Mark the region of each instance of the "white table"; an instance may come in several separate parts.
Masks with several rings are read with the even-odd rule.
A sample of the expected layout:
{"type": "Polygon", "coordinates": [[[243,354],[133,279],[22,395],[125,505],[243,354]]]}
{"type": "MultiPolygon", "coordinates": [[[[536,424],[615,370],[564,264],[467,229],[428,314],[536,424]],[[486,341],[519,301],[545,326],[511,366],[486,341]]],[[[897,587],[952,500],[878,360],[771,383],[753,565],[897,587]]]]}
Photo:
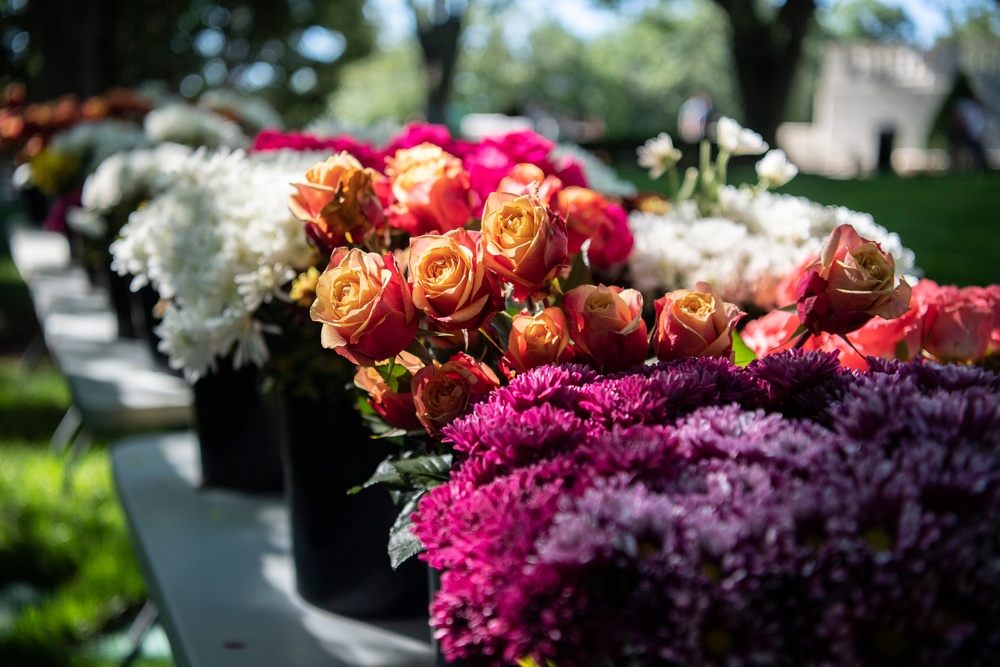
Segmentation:
{"type": "Polygon", "coordinates": [[[131,437],[113,444],[111,454],[116,485],[129,525],[136,553],[153,601],[159,609],[178,667],[335,667],[343,665],[399,667],[429,667],[434,664],[426,618],[373,624],[327,613],[302,601],[294,591],[288,519],[283,500],[277,496],[260,496],[197,488],[198,453],[195,437],[189,432],[131,437]]]}

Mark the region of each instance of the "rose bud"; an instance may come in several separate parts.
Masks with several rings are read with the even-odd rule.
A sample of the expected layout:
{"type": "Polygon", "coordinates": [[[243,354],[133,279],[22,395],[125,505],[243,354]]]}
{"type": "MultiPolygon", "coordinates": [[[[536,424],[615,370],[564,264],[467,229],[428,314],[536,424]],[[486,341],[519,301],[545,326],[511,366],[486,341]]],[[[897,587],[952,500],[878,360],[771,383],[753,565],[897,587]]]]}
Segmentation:
{"type": "MultiPolygon", "coordinates": [[[[376,367],[358,367],[354,381],[355,386],[369,394],[368,402],[389,426],[409,431],[418,431],[424,428],[418,419],[410,382],[400,383],[396,391],[393,391],[385,381],[376,367]]],[[[404,366],[412,375],[424,366],[416,357],[403,351],[396,359],[396,363],[404,366]]]]}
{"type": "Polygon", "coordinates": [[[357,243],[373,229],[381,227],[385,221],[383,203],[376,193],[376,181],[385,178],[370,169],[364,169],[359,161],[345,151],[309,168],[305,175],[305,182],[293,183],[296,190],[289,198],[289,207],[296,217],[306,222],[306,233],[316,244],[322,254],[327,257],[334,248],[347,243],[357,243]]]}
{"type": "Polygon", "coordinates": [[[483,213],[481,242],[484,250],[483,263],[502,279],[514,285],[514,299],[524,300],[541,289],[567,261],[567,232],[565,220],[552,212],[537,196],[494,192],[488,197],[483,213]]]}
{"type": "Polygon", "coordinates": [[[648,352],[647,327],[641,316],[643,303],[641,294],[636,290],[610,286],[581,285],[566,293],[563,304],[570,336],[579,351],[601,372],[615,372],[625,370],[644,362],[648,352]]]}
{"type": "Polygon", "coordinates": [[[733,360],[733,333],[736,322],[745,315],[736,305],[723,301],[708,283],[698,282],[695,290],[682,289],[671,292],[654,302],[656,321],[653,338],[653,349],[657,358],[664,361],[695,357],[717,357],[733,360]]]}
{"type": "Polygon", "coordinates": [[[334,251],[327,268],[318,280],[316,287],[317,297],[310,310],[311,319],[323,324],[321,340],[324,347],[331,348],[355,364],[368,366],[397,355],[413,341],[418,329],[418,311],[413,307],[409,286],[402,277],[392,254],[380,255],[341,247],[334,251]]]}
{"type": "Polygon", "coordinates": [[[502,179],[495,190],[499,192],[505,192],[518,195],[524,195],[536,192],[541,200],[548,206],[552,206],[557,195],[563,186],[560,179],[552,175],[547,176],[541,168],[531,163],[519,163],[513,167],[507,176],[502,179]]]}
{"type": "Polygon", "coordinates": [[[504,303],[499,283],[483,264],[479,232],[457,229],[442,235],[427,235],[411,238],[408,264],[414,305],[445,330],[477,329],[503,308],[504,303]]]}
{"type": "Polygon", "coordinates": [[[535,315],[521,313],[513,318],[508,341],[508,348],[501,362],[508,376],[525,372],[535,367],[572,361],[575,352],[570,345],[569,331],[563,311],[557,307],[549,307],[535,315]]]}
{"type": "Polygon", "coordinates": [[[424,143],[414,147],[396,151],[395,156],[387,159],[386,174],[390,179],[391,191],[395,201],[390,210],[389,224],[414,236],[435,232],[442,233],[465,226],[474,215],[475,201],[469,176],[460,159],[444,151],[438,146],[428,143],[424,143]]]}
{"type": "Polygon", "coordinates": [[[833,230],[823,246],[819,261],[805,271],[797,286],[797,309],[800,321],[812,333],[846,334],[859,328],[876,315],[886,319],[899,317],[908,310],[911,293],[910,286],[902,279],[897,287],[893,257],[882,251],[878,244],[861,238],[851,225],[842,225],[833,230]]]}
{"type": "Polygon", "coordinates": [[[464,353],[457,353],[444,365],[428,365],[418,371],[413,377],[411,384],[418,419],[430,435],[435,436],[439,435],[442,428],[464,413],[473,399],[486,394],[499,386],[499,380],[491,368],[464,353]]]}

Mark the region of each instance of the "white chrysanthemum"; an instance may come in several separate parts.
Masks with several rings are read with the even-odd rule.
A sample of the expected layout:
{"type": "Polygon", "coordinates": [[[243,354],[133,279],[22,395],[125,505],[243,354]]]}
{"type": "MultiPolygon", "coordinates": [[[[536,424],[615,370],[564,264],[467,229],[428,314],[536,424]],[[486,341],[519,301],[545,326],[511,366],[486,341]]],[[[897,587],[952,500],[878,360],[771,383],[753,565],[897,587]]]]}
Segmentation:
{"type": "Polygon", "coordinates": [[[637,148],[638,162],[639,166],[649,169],[649,175],[650,179],[656,179],[669,169],[675,166],[682,156],[681,150],[675,148],[671,137],[666,132],[661,132],[657,137],[647,140],[643,146],[637,148]]]}
{"type": "Polygon", "coordinates": [[[768,149],[768,145],[758,133],[743,127],[736,121],[727,117],[721,117],[716,124],[716,142],[720,149],[729,153],[734,156],[759,154],[763,153],[768,149]]]}
{"type": "Polygon", "coordinates": [[[109,213],[122,204],[135,204],[137,199],[151,196],[163,189],[191,152],[190,147],[172,143],[166,143],[150,149],[137,149],[118,153],[103,161],[85,182],[82,193],[82,205],[92,213],[103,215],[109,213]]]}
{"type": "Polygon", "coordinates": [[[831,231],[841,224],[852,224],[862,237],[878,242],[883,250],[893,255],[898,273],[906,275],[920,274],[914,264],[914,253],[903,246],[897,234],[889,232],[875,223],[871,216],[839,207],[822,206],[803,198],[765,192],[755,194],[750,188],[720,187],[718,202],[710,217],[701,217],[693,201],[680,202],[666,214],[631,213],[629,221],[635,240],[634,249],[629,261],[633,285],[649,298],[657,298],[667,291],[682,288],[693,288],[698,281],[711,283],[725,300],[745,305],[769,306],[775,288],[780,281],[809,257],[817,254],[831,231]]]}
{"type": "Polygon", "coordinates": [[[173,364],[194,379],[210,367],[208,360],[231,355],[236,366],[263,363],[268,357],[264,326],[254,317],[258,307],[274,298],[298,273],[314,263],[315,255],[305,236],[302,223],[292,216],[287,205],[292,181],[320,158],[315,154],[286,151],[247,155],[242,151],[197,151],[191,154],[175,172],[171,186],[133,214],[112,248],[115,270],[134,273],[137,281],[148,279],[171,304],[169,320],[165,317],[161,333],[164,337],[163,349],[171,358],[173,364]]]}
{"type": "Polygon", "coordinates": [[[634,185],[619,178],[615,171],[591,152],[576,144],[559,144],[552,151],[548,157],[555,162],[567,157],[581,164],[590,189],[606,195],[621,197],[634,196],[637,191],[634,185]]]}
{"type": "Polygon", "coordinates": [[[767,187],[776,188],[788,183],[798,172],[798,168],[788,160],[784,151],[780,149],[775,149],[768,152],[755,166],[758,177],[767,187]]]}
{"type": "Polygon", "coordinates": [[[237,123],[205,109],[201,109],[185,103],[172,103],[151,112],[146,116],[144,123],[146,133],[153,141],[179,143],[194,147],[217,147],[244,148],[250,145],[250,138],[245,135],[237,123]]]}

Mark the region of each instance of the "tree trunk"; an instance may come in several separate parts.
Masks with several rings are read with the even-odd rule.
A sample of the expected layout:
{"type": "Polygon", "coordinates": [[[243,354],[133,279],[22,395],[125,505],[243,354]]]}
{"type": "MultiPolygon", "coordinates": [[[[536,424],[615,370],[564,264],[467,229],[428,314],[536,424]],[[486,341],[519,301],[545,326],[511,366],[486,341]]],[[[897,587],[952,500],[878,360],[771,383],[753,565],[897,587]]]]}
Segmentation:
{"type": "Polygon", "coordinates": [[[804,38],[816,8],[816,0],[787,0],[777,12],[773,21],[762,20],[754,10],[754,0],[715,0],[729,16],[733,32],[732,49],[735,70],[744,106],[744,125],[761,134],[769,144],[774,145],[777,127],[783,119],[793,81],[802,52],[804,38]]]}
{"type": "Polygon", "coordinates": [[[427,95],[427,122],[442,124],[446,123],[446,109],[451,90],[458,54],[458,47],[462,26],[462,14],[451,14],[441,22],[429,21],[422,25],[418,22],[418,38],[424,58],[427,95]]]}

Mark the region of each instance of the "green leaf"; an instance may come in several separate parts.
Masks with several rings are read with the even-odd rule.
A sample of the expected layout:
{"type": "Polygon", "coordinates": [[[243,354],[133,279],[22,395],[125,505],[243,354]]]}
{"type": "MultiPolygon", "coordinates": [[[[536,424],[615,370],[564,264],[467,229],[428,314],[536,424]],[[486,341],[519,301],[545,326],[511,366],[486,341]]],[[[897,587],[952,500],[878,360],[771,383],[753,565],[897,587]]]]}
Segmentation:
{"type": "Polygon", "coordinates": [[[452,464],[452,455],[448,454],[441,455],[429,455],[391,461],[391,465],[396,473],[404,480],[414,487],[422,489],[432,488],[448,481],[452,464]]]}
{"type": "Polygon", "coordinates": [[[394,570],[407,560],[423,551],[423,547],[420,541],[412,532],[411,514],[416,510],[422,492],[412,496],[403,506],[399,514],[390,529],[388,545],[388,553],[391,565],[394,570]]]}
{"type": "Polygon", "coordinates": [[[393,457],[388,457],[379,464],[371,477],[359,486],[354,487],[347,492],[354,495],[364,489],[380,484],[384,484],[395,489],[408,490],[410,486],[406,478],[398,472],[394,465],[393,457]]]}
{"type": "Polygon", "coordinates": [[[573,260],[569,274],[564,281],[559,285],[563,295],[578,286],[592,283],[592,277],[591,272],[585,261],[583,252],[580,252],[573,260]]]}
{"type": "Polygon", "coordinates": [[[749,348],[738,333],[734,332],[733,337],[733,346],[735,354],[734,364],[738,366],[745,367],[751,362],[756,359],[754,352],[749,348]]]}

